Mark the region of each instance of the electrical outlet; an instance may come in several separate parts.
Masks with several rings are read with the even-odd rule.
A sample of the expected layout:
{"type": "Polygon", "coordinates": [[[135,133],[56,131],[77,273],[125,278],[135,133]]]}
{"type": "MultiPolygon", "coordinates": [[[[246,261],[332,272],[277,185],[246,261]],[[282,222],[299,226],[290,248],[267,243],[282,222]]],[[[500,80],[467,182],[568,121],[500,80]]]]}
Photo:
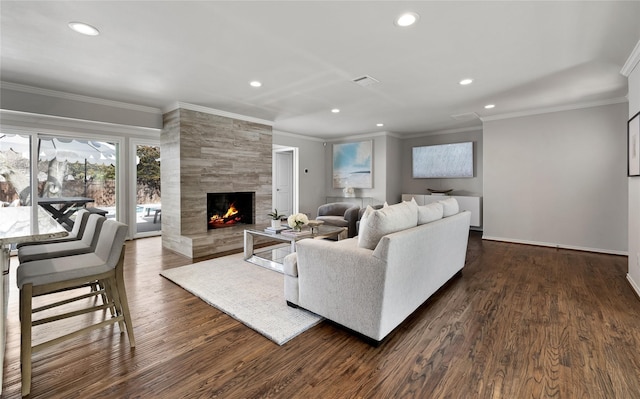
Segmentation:
{"type": "Polygon", "coordinates": [[[637,265],[640,266],[640,252],[638,252],[637,255],[637,265]]]}

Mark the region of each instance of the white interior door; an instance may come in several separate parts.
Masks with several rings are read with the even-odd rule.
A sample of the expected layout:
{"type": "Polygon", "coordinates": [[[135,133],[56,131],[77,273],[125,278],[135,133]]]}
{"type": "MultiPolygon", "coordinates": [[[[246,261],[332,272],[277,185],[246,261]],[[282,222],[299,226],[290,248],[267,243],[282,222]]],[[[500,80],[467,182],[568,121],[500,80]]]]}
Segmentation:
{"type": "Polygon", "coordinates": [[[293,213],[293,151],[275,152],[275,168],[274,179],[275,193],[274,208],[278,210],[278,212],[287,216],[293,213]]]}

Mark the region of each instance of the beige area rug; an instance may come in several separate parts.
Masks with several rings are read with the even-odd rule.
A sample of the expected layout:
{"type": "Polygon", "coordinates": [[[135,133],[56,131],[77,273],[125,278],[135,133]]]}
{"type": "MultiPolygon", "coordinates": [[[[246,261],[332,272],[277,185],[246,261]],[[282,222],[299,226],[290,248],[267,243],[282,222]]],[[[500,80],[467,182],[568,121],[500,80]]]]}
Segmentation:
{"type": "Polygon", "coordinates": [[[240,253],[163,271],[160,274],[211,305],[222,311],[280,345],[285,343],[323,320],[322,317],[307,311],[287,306],[284,296],[284,276],[280,273],[243,261],[243,254],[240,253]]]}

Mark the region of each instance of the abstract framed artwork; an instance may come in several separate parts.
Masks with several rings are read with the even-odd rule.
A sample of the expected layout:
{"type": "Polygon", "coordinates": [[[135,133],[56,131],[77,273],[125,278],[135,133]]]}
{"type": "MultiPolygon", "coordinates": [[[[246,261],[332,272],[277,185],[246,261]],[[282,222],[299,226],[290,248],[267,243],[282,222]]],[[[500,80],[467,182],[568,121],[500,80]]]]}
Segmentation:
{"type": "Polygon", "coordinates": [[[628,176],[640,176],[640,112],[637,112],[628,122],[628,176]]]}
{"type": "Polygon", "coordinates": [[[333,144],[333,188],[343,188],[347,187],[356,188],[373,188],[372,163],[373,154],[372,149],[374,143],[370,140],[360,142],[333,144]]]}

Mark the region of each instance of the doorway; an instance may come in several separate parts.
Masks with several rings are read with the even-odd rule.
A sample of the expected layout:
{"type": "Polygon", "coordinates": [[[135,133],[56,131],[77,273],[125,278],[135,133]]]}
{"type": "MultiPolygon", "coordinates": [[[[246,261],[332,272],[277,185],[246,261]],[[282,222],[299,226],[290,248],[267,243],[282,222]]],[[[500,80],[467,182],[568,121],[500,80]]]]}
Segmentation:
{"type": "Polygon", "coordinates": [[[286,147],[273,145],[273,191],[272,196],[273,208],[278,210],[279,213],[288,216],[298,212],[298,177],[297,173],[298,157],[298,149],[294,147],[286,147]]]}

